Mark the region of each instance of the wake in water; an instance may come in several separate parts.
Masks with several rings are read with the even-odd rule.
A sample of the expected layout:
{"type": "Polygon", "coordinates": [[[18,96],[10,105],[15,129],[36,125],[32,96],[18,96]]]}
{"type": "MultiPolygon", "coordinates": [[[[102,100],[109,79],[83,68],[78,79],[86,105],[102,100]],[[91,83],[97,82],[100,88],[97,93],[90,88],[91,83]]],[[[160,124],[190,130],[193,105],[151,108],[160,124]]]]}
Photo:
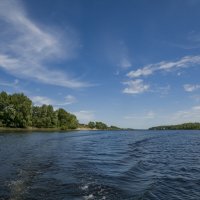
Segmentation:
{"type": "Polygon", "coordinates": [[[199,158],[200,150],[200,131],[180,132],[149,132],[151,131],[127,132],[120,131],[114,132],[102,132],[97,132],[58,133],[46,134],[42,133],[26,134],[17,134],[5,135],[4,143],[0,139],[0,200],[88,200],[158,200],[174,199],[189,200],[198,200],[200,196],[200,192],[199,188],[200,182],[200,162],[199,158]]]}

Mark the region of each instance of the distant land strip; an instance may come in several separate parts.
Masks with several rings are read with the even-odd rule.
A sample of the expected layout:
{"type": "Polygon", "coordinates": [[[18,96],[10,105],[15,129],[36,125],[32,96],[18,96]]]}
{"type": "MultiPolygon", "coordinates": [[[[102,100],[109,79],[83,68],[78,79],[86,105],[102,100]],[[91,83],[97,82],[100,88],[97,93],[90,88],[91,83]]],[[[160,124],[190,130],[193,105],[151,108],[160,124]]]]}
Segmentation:
{"type": "Polygon", "coordinates": [[[150,130],[200,130],[200,123],[196,122],[194,123],[186,123],[175,125],[167,125],[152,127],[148,129],[150,130]]]}

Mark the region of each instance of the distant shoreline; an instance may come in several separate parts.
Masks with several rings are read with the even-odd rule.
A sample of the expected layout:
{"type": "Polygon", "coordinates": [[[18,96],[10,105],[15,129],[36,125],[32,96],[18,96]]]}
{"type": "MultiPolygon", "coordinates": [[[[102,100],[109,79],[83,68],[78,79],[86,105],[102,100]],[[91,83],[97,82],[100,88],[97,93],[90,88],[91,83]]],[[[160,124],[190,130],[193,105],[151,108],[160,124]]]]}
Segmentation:
{"type": "Polygon", "coordinates": [[[167,125],[152,127],[148,129],[150,130],[200,130],[200,123],[198,122],[188,122],[190,123],[186,123],[175,125],[167,125]]]}
{"type": "MultiPolygon", "coordinates": [[[[0,132],[6,131],[7,132],[13,131],[20,132],[20,131],[27,132],[41,132],[39,131],[44,132],[62,132],[79,131],[119,131],[119,130],[119,129],[98,129],[94,128],[95,129],[87,128],[80,128],[80,127],[76,129],[68,129],[64,130],[57,128],[38,128],[34,127],[22,128],[18,128],[4,127],[0,127],[0,132]]],[[[123,130],[127,131],[131,129],[120,129],[120,130],[123,130]]]]}

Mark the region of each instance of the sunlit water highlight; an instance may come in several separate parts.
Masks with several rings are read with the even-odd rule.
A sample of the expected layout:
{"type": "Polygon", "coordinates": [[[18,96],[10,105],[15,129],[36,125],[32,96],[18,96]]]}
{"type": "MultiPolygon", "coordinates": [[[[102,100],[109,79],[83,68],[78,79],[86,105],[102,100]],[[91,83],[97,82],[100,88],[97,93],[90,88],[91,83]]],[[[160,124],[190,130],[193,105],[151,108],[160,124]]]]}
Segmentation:
{"type": "Polygon", "coordinates": [[[100,131],[83,132],[51,133],[0,133],[0,200],[68,200],[119,200],[164,200],[168,199],[173,200],[196,200],[200,199],[200,131],[114,131],[112,132],[100,131]]]}

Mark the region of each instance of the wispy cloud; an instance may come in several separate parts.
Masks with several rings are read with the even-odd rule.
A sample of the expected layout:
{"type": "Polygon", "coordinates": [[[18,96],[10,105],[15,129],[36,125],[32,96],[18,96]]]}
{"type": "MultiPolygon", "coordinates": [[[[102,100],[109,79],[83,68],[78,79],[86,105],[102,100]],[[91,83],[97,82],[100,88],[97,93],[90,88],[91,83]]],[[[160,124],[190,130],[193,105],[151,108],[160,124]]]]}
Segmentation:
{"type": "Polygon", "coordinates": [[[186,85],[183,85],[184,90],[187,92],[192,92],[197,90],[200,89],[200,85],[196,84],[197,85],[188,84],[184,84],[186,85]]]}
{"type": "Polygon", "coordinates": [[[72,104],[77,102],[77,100],[74,96],[70,95],[68,95],[63,99],[65,100],[61,101],[54,100],[48,97],[42,96],[32,96],[31,98],[33,102],[34,105],[40,106],[44,104],[49,105],[53,105],[54,107],[57,106],[55,107],[60,106],[64,106],[72,104]]]}
{"type": "Polygon", "coordinates": [[[0,79],[0,85],[8,87],[17,87],[19,83],[19,80],[17,79],[15,79],[14,82],[9,82],[1,81],[0,79]]]}
{"type": "Polygon", "coordinates": [[[23,6],[19,0],[0,0],[0,26],[1,30],[0,35],[1,39],[0,44],[0,67],[9,73],[17,77],[33,80],[48,84],[72,88],[86,87],[88,84],[72,78],[69,75],[57,70],[55,66],[50,68],[46,65],[51,61],[56,61],[56,59],[68,59],[72,57],[78,45],[77,39],[72,36],[66,34],[63,40],[62,35],[59,31],[37,24],[30,19],[27,15],[26,11],[23,6]]]}
{"type": "Polygon", "coordinates": [[[144,128],[148,128],[153,126],[164,125],[168,125],[179,124],[189,122],[199,122],[200,120],[200,105],[197,105],[190,108],[186,109],[169,112],[155,112],[151,110],[147,112],[140,113],[131,115],[127,115],[122,118],[127,121],[131,121],[134,126],[134,127],[139,128],[143,127],[144,128]]]}
{"type": "Polygon", "coordinates": [[[53,100],[47,97],[41,96],[33,96],[34,97],[31,97],[32,102],[33,100],[33,104],[39,106],[44,104],[49,105],[53,105],[54,104],[53,100]]]}
{"type": "Polygon", "coordinates": [[[192,122],[199,121],[200,119],[200,105],[196,105],[198,106],[193,106],[193,107],[187,110],[182,110],[178,111],[172,115],[171,119],[176,123],[177,122],[181,123],[182,122],[192,122]]]}
{"type": "Polygon", "coordinates": [[[191,98],[197,102],[200,102],[200,95],[195,95],[191,96],[191,98]]]}
{"type": "Polygon", "coordinates": [[[72,104],[77,102],[77,100],[74,96],[70,95],[67,95],[65,98],[65,105],[67,105],[72,104]]]}
{"type": "Polygon", "coordinates": [[[110,36],[106,42],[105,47],[105,51],[106,55],[110,61],[120,69],[127,69],[131,67],[132,65],[132,58],[130,56],[129,49],[125,42],[122,40],[117,39],[112,36],[110,36]]]}
{"type": "Polygon", "coordinates": [[[149,119],[154,119],[156,115],[153,111],[150,111],[142,115],[129,115],[124,117],[124,119],[131,120],[136,120],[139,119],[137,120],[141,119],[139,120],[144,119],[142,120],[149,119]]]}
{"type": "Polygon", "coordinates": [[[161,97],[163,97],[169,94],[170,90],[171,90],[171,86],[169,85],[165,85],[167,86],[160,86],[153,90],[152,92],[159,93],[161,97]]]}
{"type": "Polygon", "coordinates": [[[74,113],[77,117],[79,121],[79,122],[84,123],[88,123],[90,121],[94,121],[95,118],[94,111],[86,110],[80,110],[82,111],[73,112],[73,115],[74,113]]]}
{"type": "Polygon", "coordinates": [[[197,43],[197,44],[200,43],[200,33],[195,31],[191,31],[188,36],[187,39],[192,42],[197,43]]]}
{"type": "Polygon", "coordinates": [[[157,71],[170,71],[175,69],[186,68],[198,65],[199,63],[200,65],[200,55],[196,55],[198,56],[187,56],[183,57],[179,60],[175,61],[163,61],[158,63],[152,64],[150,64],[139,69],[130,71],[127,75],[130,78],[137,78],[143,76],[148,76],[153,74],[157,71]]]}
{"type": "Polygon", "coordinates": [[[119,65],[122,69],[126,69],[131,67],[132,65],[132,64],[129,54],[129,50],[127,46],[124,41],[120,41],[119,46],[120,51],[118,52],[117,59],[119,59],[119,65]]]}
{"type": "Polygon", "coordinates": [[[147,76],[152,74],[155,70],[151,65],[149,66],[145,66],[144,68],[138,69],[134,71],[131,71],[126,75],[131,78],[136,78],[142,76],[147,76]]]}
{"type": "Polygon", "coordinates": [[[127,85],[127,86],[123,91],[123,93],[132,94],[137,94],[142,93],[146,91],[148,91],[148,90],[150,87],[150,85],[146,84],[145,85],[142,79],[137,79],[135,80],[130,80],[126,82],[122,83],[125,85],[127,85]]]}
{"type": "MultiPolygon", "coordinates": [[[[130,71],[127,75],[130,79],[134,79],[135,80],[130,80],[126,82],[123,83],[129,86],[123,90],[124,93],[134,94],[138,94],[147,91],[149,91],[150,85],[148,84],[144,84],[144,81],[140,79],[137,78],[142,77],[146,77],[152,75],[156,72],[162,71],[169,72],[173,70],[184,68],[186,68],[196,66],[200,63],[200,55],[196,56],[186,56],[176,61],[163,61],[158,63],[152,64],[150,64],[138,69],[130,71]]],[[[184,89],[189,92],[199,89],[199,85],[184,85],[184,89]]],[[[167,94],[170,88],[170,86],[166,88],[166,94],[167,94]]],[[[155,91],[161,91],[162,88],[158,87],[160,88],[155,89],[155,91]]]]}
{"type": "Polygon", "coordinates": [[[132,66],[130,59],[128,57],[123,55],[121,58],[120,63],[120,67],[124,68],[128,68],[132,66]]]}

